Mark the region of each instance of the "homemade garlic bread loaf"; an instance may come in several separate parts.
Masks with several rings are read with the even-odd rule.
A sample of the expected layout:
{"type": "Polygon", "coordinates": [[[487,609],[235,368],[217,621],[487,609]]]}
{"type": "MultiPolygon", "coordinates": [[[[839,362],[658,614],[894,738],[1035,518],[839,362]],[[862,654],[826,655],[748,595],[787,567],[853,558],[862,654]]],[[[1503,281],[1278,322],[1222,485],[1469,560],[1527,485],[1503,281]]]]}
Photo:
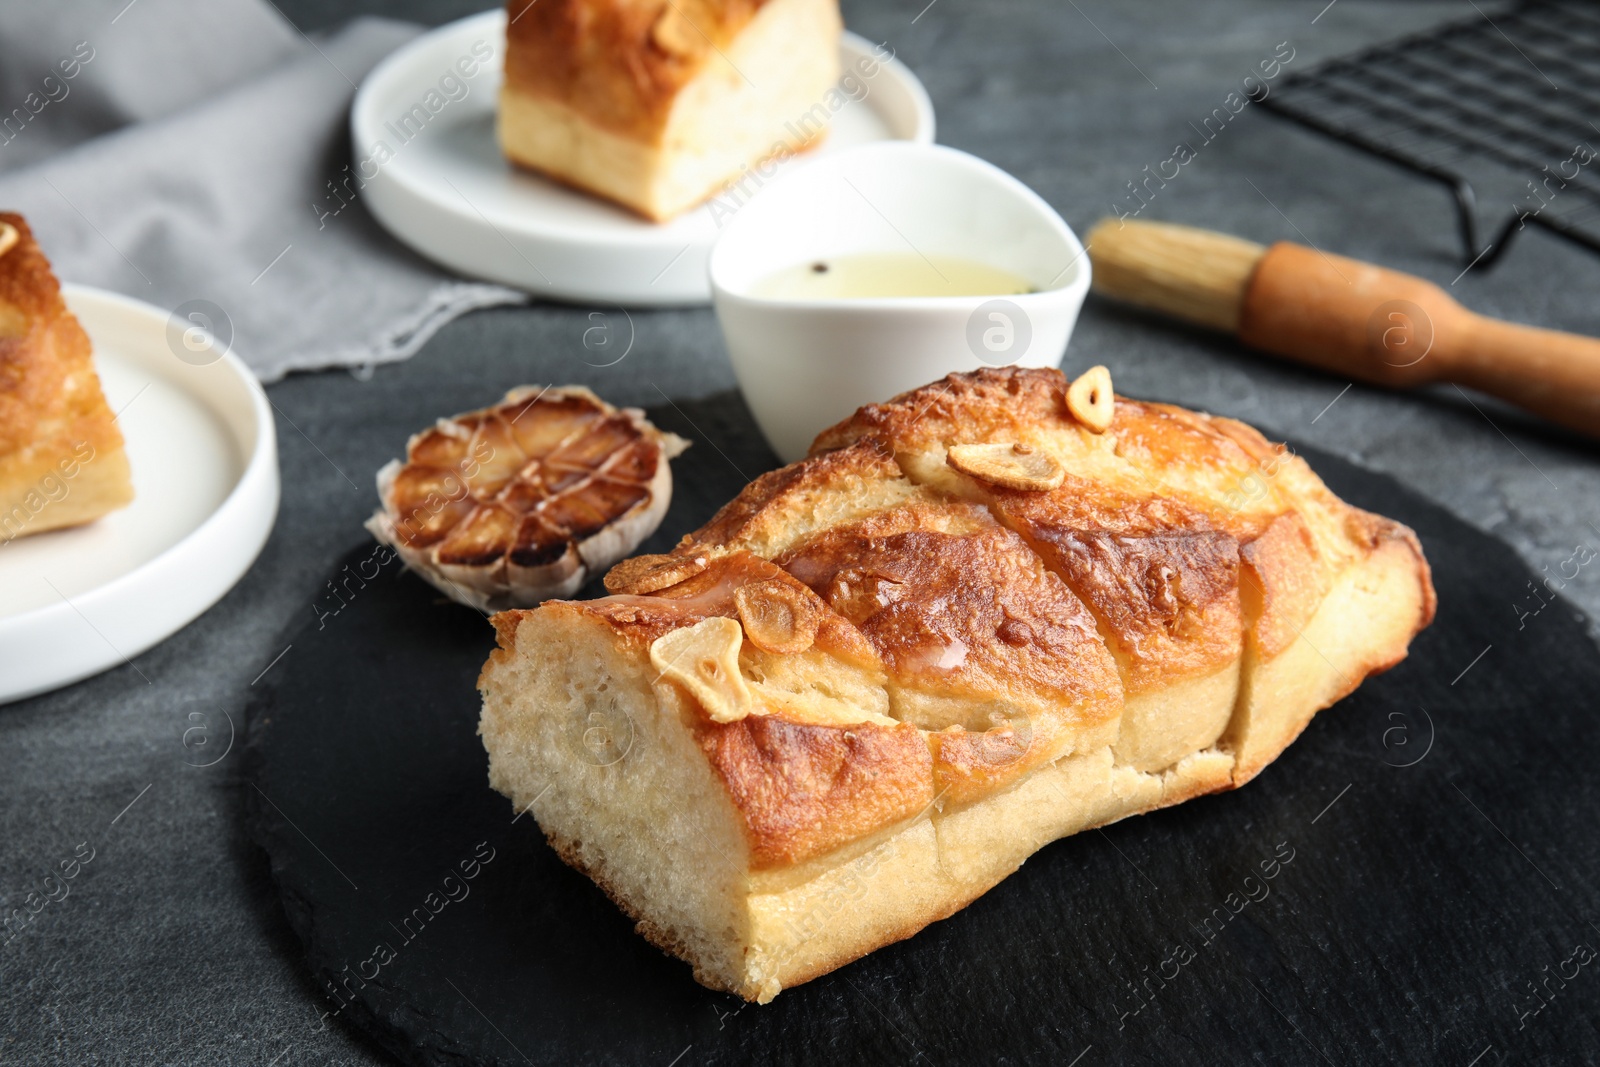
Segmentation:
{"type": "Polygon", "coordinates": [[[653,220],[664,221],[701,202],[744,169],[823,138],[832,110],[822,102],[839,81],[841,21],[835,0],[509,0],[505,75],[498,112],[498,137],[510,160],[625,206],[653,220]]]}
{"type": "Polygon", "coordinates": [[[1300,459],[1240,422],[1111,396],[1110,385],[1073,391],[1059,371],[1006,369],[959,374],[862,411],[819,436],[808,458],[760,477],[669,555],[625,560],[606,577],[611,596],[495,615],[500,644],[480,676],[491,785],[532,813],[564,859],[596,880],[656,944],[690,962],[701,982],[760,1002],[961,909],[1054,838],[1248,781],[1301,732],[1313,714],[1398,660],[1435,610],[1427,563],[1408,528],[1340,502],[1300,459]]]}

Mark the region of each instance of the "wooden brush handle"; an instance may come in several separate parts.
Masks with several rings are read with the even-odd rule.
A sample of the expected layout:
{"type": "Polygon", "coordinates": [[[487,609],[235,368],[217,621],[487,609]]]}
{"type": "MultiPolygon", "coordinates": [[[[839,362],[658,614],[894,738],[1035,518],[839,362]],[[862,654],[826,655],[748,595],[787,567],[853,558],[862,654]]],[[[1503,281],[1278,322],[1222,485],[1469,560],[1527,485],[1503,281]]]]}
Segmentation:
{"type": "Polygon", "coordinates": [[[1372,383],[1394,387],[1411,387],[1434,381],[1456,382],[1500,397],[1552,421],[1592,436],[1600,436],[1600,340],[1505,322],[1468,312],[1436,285],[1410,275],[1289,243],[1278,243],[1264,252],[1251,277],[1240,308],[1239,335],[1246,344],[1372,383]]]}

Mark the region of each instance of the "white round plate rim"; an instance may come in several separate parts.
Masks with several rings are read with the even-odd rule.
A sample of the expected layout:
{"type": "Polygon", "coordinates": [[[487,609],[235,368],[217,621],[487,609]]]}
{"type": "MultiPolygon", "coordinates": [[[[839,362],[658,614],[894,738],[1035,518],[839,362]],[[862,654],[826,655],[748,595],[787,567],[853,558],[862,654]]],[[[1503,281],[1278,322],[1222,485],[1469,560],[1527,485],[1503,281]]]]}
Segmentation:
{"type": "MultiPolygon", "coordinates": [[[[503,210],[493,203],[486,208],[443,196],[422,168],[398,152],[369,179],[360,174],[362,196],[374,217],[391,234],[426,257],[479,278],[524,289],[534,296],[568,300],[593,300],[663,306],[709,304],[712,293],[702,265],[717,235],[680,227],[705,207],[658,225],[636,218],[620,207],[609,206],[635,226],[624,229],[594,226],[580,218],[563,217],[549,206],[529,200],[526,210],[503,210]],[[589,264],[588,275],[624,272],[640,256],[671,251],[702,263],[691,291],[680,283],[678,290],[646,291],[622,281],[603,285],[580,283],[534,284],[483,265],[464,267],[459,247],[476,237],[498,251],[507,244],[540,275],[563,276],[563,255],[569,260],[583,255],[612,257],[610,270],[589,264]],[[441,218],[459,228],[448,241],[427,232],[441,218]],[[542,269],[522,255],[518,243],[549,258],[542,269]]],[[[422,68],[421,59],[452,39],[469,40],[474,35],[498,38],[500,45],[492,62],[502,64],[506,11],[502,8],[467,16],[424,33],[381,60],[361,82],[351,106],[350,131],[354,158],[366,161],[380,138],[379,103],[403,86],[413,95],[432,87],[433,67],[422,68]]],[[[910,68],[892,55],[877,55],[872,41],[845,30],[840,44],[847,61],[871,58],[910,106],[909,135],[900,139],[927,144],[934,140],[935,116],[926,89],[910,68]]],[[[859,100],[888,124],[869,92],[859,100]]],[[[490,91],[498,94],[499,67],[490,91]]],[[[548,181],[528,173],[529,180],[548,181]]]]}
{"type": "MultiPolygon", "coordinates": [[[[48,664],[31,671],[23,682],[0,679],[0,705],[70,685],[148,650],[194,620],[231,590],[258,556],[274,525],[279,497],[276,435],[269,402],[255,374],[230,350],[212,364],[223,367],[248,396],[254,423],[251,433],[243,434],[209,394],[219,387],[201,390],[168,373],[161,376],[214,418],[241,444],[240,468],[231,488],[206,518],[168,546],[117,575],[55,603],[0,617],[0,650],[30,645],[48,664]],[[106,611],[129,599],[158,589],[175,576],[168,574],[190,557],[204,554],[222,559],[223,570],[185,575],[191,591],[178,611],[152,612],[153,622],[124,647],[94,648],[73,648],[62,644],[78,637],[78,618],[94,629],[85,612],[106,611]]],[[[103,309],[118,311],[139,329],[166,334],[169,313],[136,298],[88,286],[68,284],[61,288],[70,310],[86,322],[97,351],[105,338],[95,336],[91,325],[103,309]]],[[[112,342],[123,362],[138,363],[112,342]]]]}

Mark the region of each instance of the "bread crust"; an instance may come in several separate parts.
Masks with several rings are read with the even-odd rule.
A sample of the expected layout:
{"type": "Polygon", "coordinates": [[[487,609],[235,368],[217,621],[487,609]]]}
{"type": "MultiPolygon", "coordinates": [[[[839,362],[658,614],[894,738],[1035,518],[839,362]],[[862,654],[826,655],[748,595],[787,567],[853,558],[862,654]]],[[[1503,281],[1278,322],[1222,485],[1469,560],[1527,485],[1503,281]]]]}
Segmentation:
{"type": "Polygon", "coordinates": [[[674,217],[759,162],[809,149],[823,138],[834,106],[821,103],[841,75],[838,48],[841,29],[836,0],[539,0],[509,0],[505,73],[498,118],[498,137],[508,158],[556,180],[616,202],[658,222],[674,217]]]}
{"type": "MultiPolygon", "coordinates": [[[[730,889],[744,915],[742,963],[730,971],[683,947],[701,934],[658,925],[651,937],[694,962],[699,980],[760,1001],[960,909],[1053,838],[1247,782],[1300,734],[1314,713],[1397,661],[1436,609],[1429,571],[1414,532],[1338,501],[1299,458],[1234,421],[1118,398],[1111,429],[1097,434],[1076,422],[1063,402],[1067,383],[1058,371],[1006,369],[959,374],[862,411],[820,435],[809,458],[758,478],[672,553],[698,567],[688,579],[646,595],[557,604],[495,617],[502,645],[484,674],[493,683],[501,666],[539,673],[532,645],[512,657],[522,625],[547,632],[561,612],[590,620],[617,653],[648,668],[652,642],[712,615],[736,616],[734,592],[754,581],[785,581],[810,594],[824,613],[815,643],[790,655],[741,650],[739,664],[757,701],[748,717],[719,723],[673,678],[656,675],[644,715],[677,716],[731,803],[747,883],[730,889]],[[944,462],[952,445],[1008,441],[1047,452],[1070,473],[1059,488],[1028,492],[985,483],[944,462]],[[842,884],[868,886],[838,907],[842,884]]],[[[625,906],[649,925],[654,905],[637,897],[625,906]]]]}
{"type": "Polygon", "coordinates": [[[699,732],[702,749],[745,819],[751,842],[751,870],[790,865],[914,816],[934,800],[931,754],[922,733],[910,724],[887,727],[868,722],[840,728],[789,721],[781,716],[759,715],[732,723],[704,725],[699,732]]]}
{"type": "Polygon", "coordinates": [[[678,92],[746,27],[768,0],[538,0],[510,0],[504,85],[519,93],[558,101],[581,112],[590,123],[623,137],[653,144],[658,142],[678,92]]]}
{"type": "Polygon", "coordinates": [[[22,215],[0,211],[0,222],[17,230],[17,242],[0,256],[0,543],[24,535],[89,522],[132,501],[133,491],[122,435],[107,404],[93,364],[90,339],[64,302],[56,276],[22,215]]]}

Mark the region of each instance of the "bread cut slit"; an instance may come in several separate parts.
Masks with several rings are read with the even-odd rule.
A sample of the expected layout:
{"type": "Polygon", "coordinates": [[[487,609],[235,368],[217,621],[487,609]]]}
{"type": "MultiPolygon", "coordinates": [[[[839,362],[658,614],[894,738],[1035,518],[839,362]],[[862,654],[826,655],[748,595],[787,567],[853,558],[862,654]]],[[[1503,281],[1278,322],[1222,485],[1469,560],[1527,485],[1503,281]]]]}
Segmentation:
{"type": "Polygon", "coordinates": [[[491,785],[530,810],[561,855],[595,879],[658,945],[688,961],[700,982],[761,1002],[961,909],[1053,839],[1246,782],[1289,744],[1316,712],[1398,659],[1434,610],[1427,565],[1410,530],[1339,502],[1304,465],[1238,423],[1121,398],[1105,434],[1084,432],[1066,410],[1059,372],[1003,369],[958,376],[862,411],[819,436],[808,459],[761,477],[675,550],[690,577],[652,593],[559,603],[495,616],[500,642],[480,678],[491,785]],[[712,616],[738,618],[737,591],[776,581],[822,620],[804,650],[775,654],[744,640],[737,659],[754,704],[738,721],[714,721],[686,688],[649,671],[653,643],[712,616]],[[1044,450],[1068,472],[1060,487],[1025,490],[980,484],[942,462],[949,445],[1007,442],[1044,450]],[[1267,471],[1264,490],[1238,500],[1229,486],[1267,471]],[[586,743],[615,758],[596,767],[586,743]]]}

